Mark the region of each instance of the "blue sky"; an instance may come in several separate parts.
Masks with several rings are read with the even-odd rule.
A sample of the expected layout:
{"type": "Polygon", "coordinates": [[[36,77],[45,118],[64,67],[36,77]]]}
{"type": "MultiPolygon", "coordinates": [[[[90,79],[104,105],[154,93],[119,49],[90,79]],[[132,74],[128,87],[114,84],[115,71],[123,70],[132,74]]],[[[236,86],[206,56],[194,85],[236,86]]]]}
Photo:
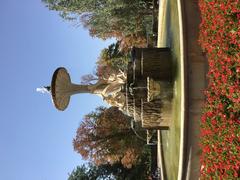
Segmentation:
{"type": "Polygon", "coordinates": [[[90,73],[94,70],[95,62],[101,49],[107,46],[110,42],[91,38],[86,30],[74,27],[69,23],[64,21],[58,16],[57,12],[50,11],[42,4],[40,0],[9,0],[1,2],[0,11],[0,65],[1,69],[0,74],[1,87],[0,94],[1,103],[0,110],[0,180],[63,180],[67,179],[68,175],[75,167],[83,162],[80,156],[73,151],[72,140],[83,116],[84,115],[103,103],[99,97],[92,95],[77,95],[71,99],[69,107],[66,111],[62,112],[57,111],[53,106],[49,95],[37,93],[35,88],[50,84],[52,74],[57,67],[62,66],[67,68],[72,78],[72,82],[80,82],[80,77],[86,73],[90,73]]]}

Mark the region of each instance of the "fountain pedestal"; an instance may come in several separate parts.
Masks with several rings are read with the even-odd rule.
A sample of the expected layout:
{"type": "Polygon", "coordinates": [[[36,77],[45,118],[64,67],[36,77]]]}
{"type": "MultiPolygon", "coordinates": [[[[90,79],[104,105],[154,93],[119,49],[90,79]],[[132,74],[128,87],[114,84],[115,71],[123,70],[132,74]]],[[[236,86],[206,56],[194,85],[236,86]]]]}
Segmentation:
{"type": "Polygon", "coordinates": [[[132,53],[132,60],[129,62],[128,67],[126,88],[127,110],[129,115],[134,117],[135,121],[141,121],[142,127],[148,129],[168,129],[172,118],[172,95],[173,91],[172,87],[172,77],[173,73],[171,53],[169,48],[133,48],[132,53]]]}

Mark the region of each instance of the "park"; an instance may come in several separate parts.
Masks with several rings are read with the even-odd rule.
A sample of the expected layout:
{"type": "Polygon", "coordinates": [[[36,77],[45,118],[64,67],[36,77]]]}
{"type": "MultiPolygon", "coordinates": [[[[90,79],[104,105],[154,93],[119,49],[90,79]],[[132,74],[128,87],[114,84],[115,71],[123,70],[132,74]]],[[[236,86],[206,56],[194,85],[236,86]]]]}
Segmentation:
{"type": "MultiPolygon", "coordinates": [[[[169,0],[154,1],[144,0],[131,0],[131,3],[123,1],[116,2],[110,1],[57,1],[43,0],[49,9],[59,11],[61,16],[66,20],[71,20],[79,16],[84,26],[89,29],[90,36],[105,39],[112,37],[117,38],[117,43],[103,50],[98,61],[96,74],[85,76],[85,83],[76,84],[72,82],[68,71],[63,67],[58,68],[53,74],[51,84],[45,88],[51,95],[55,107],[62,112],[69,106],[71,96],[75,94],[88,93],[98,95],[112,107],[108,108],[100,107],[94,112],[87,115],[77,131],[77,135],[73,142],[75,150],[85,158],[94,163],[89,166],[101,173],[99,177],[104,178],[114,176],[121,179],[140,179],[137,175],[140,172],[144,173],[143,179],[181,180],[214,179],[240,179],[240,140],[240,105],[240,31],[239,27],[240,17],[240,6],[238,1],[224,2],[219,1],[169,0]],[[101,174],[105,170],[106,174],[101,174]]],[[[78,168],[89,174],[87,168],[78,168]]],[[[74,180],[74,170],[69,179],[74,180]]]]}

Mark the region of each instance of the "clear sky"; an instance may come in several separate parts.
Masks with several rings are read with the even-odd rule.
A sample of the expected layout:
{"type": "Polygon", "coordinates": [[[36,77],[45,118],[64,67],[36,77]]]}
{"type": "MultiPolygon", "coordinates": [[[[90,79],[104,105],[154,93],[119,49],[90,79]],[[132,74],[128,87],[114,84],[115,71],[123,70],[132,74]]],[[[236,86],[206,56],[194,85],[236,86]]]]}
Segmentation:
{"type": "Polygon", "coordinates": [[[68,175],[75,167],[83,162],[80,156],[73,151],[72,140],[75,136],[75,133],[84,114],[88,113],[97,106],[102,104],[102,99],[93,95],[77,95],[71,99],[70,105],[66,111],[62,112],[57,111],[53,106],[49,95],[37,93],[35,88],[50,84],[51,80],[52,74],[57,67],[62,66],[67,68],[72,78],[72,82],[80,82],[80,77],[86,73],[90,73],[94,70],[95,62],[101,49],[107,46],[110,42],[91,38],[86,30],[74,27],[69,23],[64,21],[58,16],[57,12],[50,11],[42,4],[40,0],[5,0],[1,2],[0,11],[0,65],[1,69],[0,74],[0,107],[0,180],[63,180],[67,179],[68,175]]]}

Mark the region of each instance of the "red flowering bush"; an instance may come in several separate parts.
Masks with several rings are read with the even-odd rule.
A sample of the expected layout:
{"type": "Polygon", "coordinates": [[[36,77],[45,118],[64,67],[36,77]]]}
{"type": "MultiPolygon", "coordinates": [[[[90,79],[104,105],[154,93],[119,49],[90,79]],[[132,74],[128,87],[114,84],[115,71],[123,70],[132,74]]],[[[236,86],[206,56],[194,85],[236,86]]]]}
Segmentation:
{"type": "Polygon", "coordinates": [[[201,18],[199,42],[203,49],[206,53],[208,58],[209,68],[208,76],[209,84],[207,90],[205,91],[206,101],[203,114],[201,118],[200,141],[200,146],[202,150],[200,161],[201,163],[201,179],[240,179],[240,0],[199,0],[199,5],[201,13],[201,18]]]}

